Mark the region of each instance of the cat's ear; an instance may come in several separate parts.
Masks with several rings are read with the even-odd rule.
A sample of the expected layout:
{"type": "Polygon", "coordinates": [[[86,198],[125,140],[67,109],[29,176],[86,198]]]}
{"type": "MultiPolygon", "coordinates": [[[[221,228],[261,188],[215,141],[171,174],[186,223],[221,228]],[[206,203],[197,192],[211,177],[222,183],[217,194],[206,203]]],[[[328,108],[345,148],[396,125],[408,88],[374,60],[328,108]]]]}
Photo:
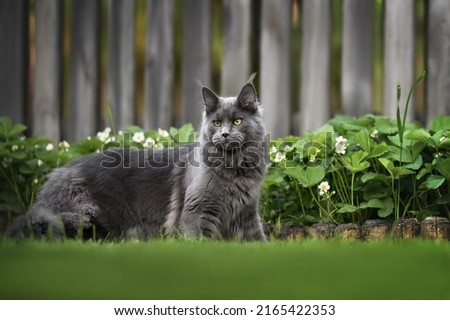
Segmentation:
{"type": "Polygon", "coordinates": [[[256,111],[256,110],[258,106],[257,99],[257,95],[256,91],[254,87],[251,83],[247,83],[243,88],[240,93],[237,99],[238,101],[239,106],[245,109],[252,111],[256,111]]]}
{"type": "Polygon", "coordinates": [[[214,112],[217,108],[219,103],[219,98],[212,90],[207,87],[203,86],[205,87],[202,87],[202,94],[205,106],[205,110],[207,114],[210,113],[214,112]]]}

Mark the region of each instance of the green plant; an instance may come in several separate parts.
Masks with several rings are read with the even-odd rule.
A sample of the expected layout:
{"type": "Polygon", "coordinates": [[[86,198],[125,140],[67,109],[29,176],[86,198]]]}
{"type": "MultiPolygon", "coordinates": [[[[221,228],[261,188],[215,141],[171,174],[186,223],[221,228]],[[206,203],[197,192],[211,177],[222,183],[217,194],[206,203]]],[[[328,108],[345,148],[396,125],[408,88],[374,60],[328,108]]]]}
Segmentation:
{"type": "Polygon", "coordinates": [[[399,126],[397,121],[374,115],[366,115],[356,119],[343,116],[336,117],[317,131],[309,132],[303,137],[289,137],[272,142],[270,153],[271,164],[264,185],[261,204],[262,211],[266,220],[276,222],[279,218],[282,222],[292,224],[331,221],[338,223],[351,222],[362,222],[368,218],[378,217],[391,219],[409,217],[422,217],[430,215],[449,215],[450,189],[450,117],[442,116],[434,119],[431,130],[426,130],[418,124],[404,121],[399,126]]]}

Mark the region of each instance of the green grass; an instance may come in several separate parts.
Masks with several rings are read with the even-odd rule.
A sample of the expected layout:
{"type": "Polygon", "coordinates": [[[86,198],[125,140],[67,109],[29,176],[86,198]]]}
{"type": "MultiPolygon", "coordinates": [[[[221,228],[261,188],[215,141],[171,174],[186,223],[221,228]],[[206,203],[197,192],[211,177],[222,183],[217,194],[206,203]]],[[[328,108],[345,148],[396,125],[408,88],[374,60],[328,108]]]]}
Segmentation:
{"type": "Polygon", "coordinates": [[[296,242],[236,243],[167,240],[143,243],[133,242],[101,244],[97,243],[72,241],[47,243],[36,241],[17,243],[6,241],[0,242],[0,299],[450,299],[450,243],[417,240],[396,242],[392,240],[372,243],[310,240],[296,242]]]}

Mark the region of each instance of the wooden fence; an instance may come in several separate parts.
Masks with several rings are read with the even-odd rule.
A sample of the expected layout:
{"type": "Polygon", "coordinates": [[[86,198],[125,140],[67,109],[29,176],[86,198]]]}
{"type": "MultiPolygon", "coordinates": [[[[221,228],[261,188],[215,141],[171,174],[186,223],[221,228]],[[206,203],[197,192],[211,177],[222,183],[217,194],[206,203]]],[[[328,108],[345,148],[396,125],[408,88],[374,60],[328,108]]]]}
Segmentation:
{"type": "Polygon", "coordinates": [[[138,123],[146,128],[165,128],[187,122],[199,124],[202,102],[197,80],[224,95],[236,95],[252,72],[259,71],[257,83],[268,129],[274,138],[321,127],[335,112],[356,116],[377,110],[375,92],[382,96],[379,109],[387,116],[395,116],[397,82],[404,90],[401,106],[405,100],[407,91],[421,70],[416,70],[418,50],[425,50],[422,64],[427,73],[425,82],[423,112],[419,115],[410,112],[410,119],[418,118],[427,124],[435,115],[450,114],[450,0],[391,0],[382,2],[378,0],[296,0],[180,0],[0,0],[0,114],[29,125],[31,132],[57,140],[75,140],[94,134],[106,124],[105,100],[111,108],[116,128],[138,123]],[[138,69],[136,61],[136,37],[143,33],[146,40],[143,70],[138,69]],[[382,77],[374,72],[377,40],[382,44],[382,77]],[[136,28],[136,15],[145,6],[146,31],[136,28]],[[339,63],[338,92],[333,96],[331,88],[336,85],[331,75],[336,63],[339,63]],[[416,23],[418,4],[425,7],[422,26],[416,23]],[[342,33],[336,46],[333,34],[338,19],[342,33]],[[375,10],[383,5],[382,23],[375,19],[375,10]],[[106,41],[107,63],[102,63],[102,41],[106,41]],[[216,65],[220,85],[213,86],[213,70],[216,65]],[[221,43],[219,55],[211,55],[214,43],[221,43]],[[181,38],[181,55],[176,55],[176,39],[181,38]],[[422,48],[417,43],[417,31],[424,34],[422,48]],[[220,31],[212,32],[218,18],[222,21],[220,31]],[[377,22],[383,31],[377,38],[374,29],[377,22]],[[139,102],[139,91],[143,97],[139,102]]]}

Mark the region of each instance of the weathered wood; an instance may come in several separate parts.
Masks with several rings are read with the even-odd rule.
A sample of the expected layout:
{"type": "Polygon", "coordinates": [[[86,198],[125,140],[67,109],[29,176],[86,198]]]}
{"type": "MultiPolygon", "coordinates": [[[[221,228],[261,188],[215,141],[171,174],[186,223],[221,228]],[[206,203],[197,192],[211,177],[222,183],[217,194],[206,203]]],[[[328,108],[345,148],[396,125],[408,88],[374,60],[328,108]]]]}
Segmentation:
{"type": "Polygon", "coordinates": [[[2,48],[0,52],[0,116],[8,116],[15,123],[21,123],[25,122],[24,114],[26,108],[28,92],[27,93],[28,45],[28,0],[17,0],[13,1],[7,0],[0,0],[0,41],[2,48]]]}
{"type": "Polygon", "coordinates": [[[182,69],[182,100],[181,121],[184,123],[191,123],[197,127],[201,118],[203,101],[201,95],[201,89],[197,83],[200,82],[207,86],[211,86],[211,59],[210,55],[211,35],[211,0],[190,0],[183,2],[183,46],[182,69]]]}
{"type": "Polygon", "coordinates": [[[399,219],[394,221],[392,225],[392,234],[394,238],[401,239],[411,239],[415,237],[419,236],[421,230],[419,221],[415,218],[410,218],[408,219],[399,219]]]}
{"type": "Polygon", "coordinates": [[[424,219],[421,224],[421,233],[423,237],[428,239],[443,240],[450,240],[450,221],[445,217],[437,217],[431,216],[424,219]]]}
{"type": "Polygon", "coordinates": [[[34,134],[42,135],[57,142],[61,137],[60,118],[62,102],[62,17],[63,2],[59,0],[36,0],[36,39],[35,37],[36,63],[34,80],[33,113],[32,130],[34,134]]]}
{"type": "Polygon", "coordinates": [[[260,84],[260,91],[261,101],[264,107],[264,111],[267,131],[271,134],[271,138],[277,138],[288,135],[290,131],[289,126],[291,109],[290,98],[290,53],[291,15],[292,5],[291,1],[263,0],[262,4],[260,62],[261,73],[260,84]]]}
{"type": "Polygon", "coordinates": [[[227,96],[237,95],[244,84],[252,72],[250,59],[251,47],[250,35],[251,25],[251,1],[245,0],[223,0],[223,30],[224,34],[223,49],[223,64],[221,72],[221,94],[227,96]]]}
{"type": "Polygon", "coordinates": [[[391,228],[391,226],[389,222],[385,220],[377,219],[373,220],[368,220],[363,223],[362,228],[362,236],[364,240],[378,240],[386,238],[391,228]]]}
{"type": "Polygon", "coordinates": [[[134,123],[135,105],[136,98],[135,93],[135,0],[111,0],[109,4],[108,35],[109,42],[108,53],[109,57],[108,68],[108,102],[111,107],[117,129],[126,127],[134,123]]]}
{"type": "Polygon", "coordinates": [[[67,139],[73,141],[79,140],[95,133],[97,126],[97,120],[99,105],[99,50],[100,2],[97,0],[78,0],[72,2],[72,27],[71,66],[71,100],[69,112],[68,122],[66,126],[69,130],[66,134],[67,139]]]}
{"type": "Polygon", "coordinates": [[[174,66],[174,56],[173,52],[174,46],[174,0],[168,0],[163,1],[157,0],[149,0],[147,8],[147,13],[148,21],[147,26],[145,74],[145,95],[144,126],[146,129],[167,128],[172,124],[173,94],[174,66]]]}
{"type": "Polygon", "coordinates": [[[302,9],[302,44],[301,61],[300,114],[300,132],[303,133],[308,130],[313,130],[322,126],[330,118],[330,71],[331,49],[331,1],[325,0],[317,0],[313,1],[304,1],[302,9]]]}
{"type": "Polygon", "coordinates": [[[426,95],[427,124],[430,126],[434,117],[440,115],[450,115],[450,1],[446,0],[433,0],[426,3],[429,5],[428,12],[427,41],[426,86],[427,90],[426,95]]]}
{"type": "MultiPolygon", "coordinates": [[[[391,0],[383,2],[385,6],[384,43],[384,114],[389,117],[395,118],[397,110],[397,84],[400,84],[402,89],[402,96],[400,100],[400,109],[402,115],[406,103],[408,92],[412,85],[415,77],[414,58],[415,47],[414,26],[414,0],[391,0]]],[[[412,96],[410,103],[409,110],[407,119],[411,121],[414,117],[414,100],[412,96]]]]}
{"type": "Polygon", "coordinates": [[[343,33],[342,56],[342,81],[341,85],[342,101],[342,108],[345,114],[355,116],[360,116],[372,112],[373,65],[373,43],[374,29],[373,25],[374,5],[374,0],[368,0],[362,1],[358,0],[343,0],[343,33]]]}

